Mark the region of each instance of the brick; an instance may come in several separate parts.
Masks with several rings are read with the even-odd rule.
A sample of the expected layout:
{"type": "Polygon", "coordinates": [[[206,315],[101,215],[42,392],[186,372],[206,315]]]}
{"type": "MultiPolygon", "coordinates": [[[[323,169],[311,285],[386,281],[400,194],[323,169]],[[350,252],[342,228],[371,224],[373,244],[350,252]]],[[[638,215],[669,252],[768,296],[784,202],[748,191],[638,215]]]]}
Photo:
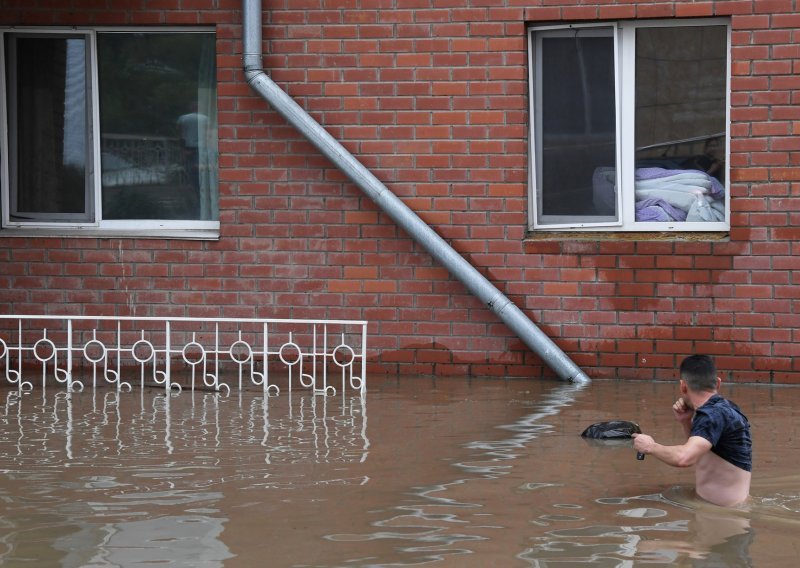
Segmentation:
{"type": "MultiPolygon", "coordinates": [[[[265,13],[265,67],[323,126],[538,322],[594,376],[673,380],[679,352],[703,349],[718,355],[718,364],[736,380],[800,382],[800,363],[793,363],[800,324],[796,277],[800,219],[797,134],[800,124],[795,32],[799,20],[788,0],[612,3],[548,2],[540,6],[509,3],[406,0],[390,6],[382,0],[344,0],[323,6],[309,1],[265,13]],[[733,15],[730,178],[732,225],[728,241],[526,239],[528,198],[527,63],[525,23],[549,23],[566,18],[588,21],[656,17],[698,17],[733,15]],[[774,358],[774,369],[757,367],[774,358]]],[[[122,313],[132,296],[144,312],[242,315],[313,314],[321,307],[330,315],[375,317],[373,347],[386,355],[383,371],[508,376],[553,375],[491,313],[431,258],[242,81],[239,5],[234,2],[154,0],[133,14],[122,4],[102,14],[26,11],[27,24],[122,24],[206,23],[217,27],[221,236],[215,243],[157,239],[0,239],[0,302],[17,309],[60,310],[67,301],[87,313],[122,313]],[[431,348],[435,332],[451,351],[431,348]],[[277,304],[295,303],[294,312],[277,304]]]]}
{"type": "Polygon", "coordinates": [[[707,2],[676,3],[675,8],[675,16],[680,17],[705,17],[714,15],[714,3],[709,1],[707,2]]]}

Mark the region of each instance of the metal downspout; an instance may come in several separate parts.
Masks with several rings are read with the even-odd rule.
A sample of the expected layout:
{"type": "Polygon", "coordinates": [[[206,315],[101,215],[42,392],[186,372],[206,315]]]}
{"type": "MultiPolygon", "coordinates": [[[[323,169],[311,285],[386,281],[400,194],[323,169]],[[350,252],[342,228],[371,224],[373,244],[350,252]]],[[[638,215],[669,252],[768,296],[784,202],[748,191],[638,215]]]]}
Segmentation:
{"type": "Polygon", "coordinates": [[[562,379],[576,383],[589,383],[589,377],[512,302],[438,235],[291,98],[266,75],[262,67],[262,37],[261,0],[243,0],[243,58],[245,75],[250,86],[336,166],[408,234],[488,307],[535,353],[562,379]]]}

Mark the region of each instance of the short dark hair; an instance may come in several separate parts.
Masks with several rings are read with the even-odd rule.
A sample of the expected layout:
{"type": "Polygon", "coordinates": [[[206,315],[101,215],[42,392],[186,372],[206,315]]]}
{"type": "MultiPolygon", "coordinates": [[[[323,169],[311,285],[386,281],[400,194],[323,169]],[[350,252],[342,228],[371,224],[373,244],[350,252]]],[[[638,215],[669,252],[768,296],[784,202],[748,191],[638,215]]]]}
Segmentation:
{"type": "Polygon", "coordinates": [[[707,355],[692,355],[685,358],[680,366],[680,378],[685,381],[690,389],[694,391],[715,391],[717,387],[716,381],[717,377],[716,367],[712,358],[707,355]]]}

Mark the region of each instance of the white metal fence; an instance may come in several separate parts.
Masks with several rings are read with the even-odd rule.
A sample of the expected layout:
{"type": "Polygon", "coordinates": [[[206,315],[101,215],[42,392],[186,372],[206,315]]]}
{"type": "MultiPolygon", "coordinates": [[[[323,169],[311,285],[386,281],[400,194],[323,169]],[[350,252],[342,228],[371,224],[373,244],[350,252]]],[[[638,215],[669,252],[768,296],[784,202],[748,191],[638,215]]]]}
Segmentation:
{"type": "Polygon", "coordinates": [[[198,388],[230,393],[231,389],[262,388],[265,394],[278,394],[282,388],[305,388],[316,394],[332,395],[350,389],[365,394],[367,322],[351,320],[314,320],[268,319],[121,317],[108,316],[0,315],[0,378],[22,390],[32,390],[39,379],[43,388],[50,382],[64,386],[70,391],[106,385],[131,391],[134,385],[163,387],[166,391],[198,388]]]}

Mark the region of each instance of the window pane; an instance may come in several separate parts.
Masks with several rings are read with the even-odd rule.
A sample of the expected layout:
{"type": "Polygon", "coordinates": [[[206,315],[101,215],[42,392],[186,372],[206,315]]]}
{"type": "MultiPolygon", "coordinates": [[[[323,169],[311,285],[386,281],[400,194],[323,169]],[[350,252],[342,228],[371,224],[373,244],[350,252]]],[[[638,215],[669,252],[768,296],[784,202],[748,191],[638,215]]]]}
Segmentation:
{"type": "Polygon", "coordinates": [[[97,36],[99,75],[103,219],[217,220],[217,164],[215,35],[207,33],[102,33],[97,36]]]}
{"type": "Polygon", "coordinates": [[[13,36],[8,37],[9,100],[11,203],[11,219],[15,221],[36,220],[42,221],[89,220],[90,201],[88,197],[87,160],[87,137],[88,127],[86,59],[86,47],[84,38],[13,36]]]}
{"type": "Polygon", "coordinates": [[[613,39],[608,31],[571,31],[566,34],[541,38],[541,67],[537,84],[541,90],[541,107],[538,120],[540,141],[539,213],[539,223],[590,222],[612,221],[617,219],[617,204],[615,183],[616,145],[616,130],[613,39]]]}
{"type": "Polygon", "coordinates": [[[725,165],[727,30],[725,26],[694,26],[688,27],[641,28],[636,32],[636,102],[635,106],[636,156],[636,221],[725,221],[725,165]]]}

